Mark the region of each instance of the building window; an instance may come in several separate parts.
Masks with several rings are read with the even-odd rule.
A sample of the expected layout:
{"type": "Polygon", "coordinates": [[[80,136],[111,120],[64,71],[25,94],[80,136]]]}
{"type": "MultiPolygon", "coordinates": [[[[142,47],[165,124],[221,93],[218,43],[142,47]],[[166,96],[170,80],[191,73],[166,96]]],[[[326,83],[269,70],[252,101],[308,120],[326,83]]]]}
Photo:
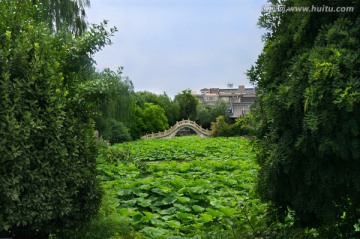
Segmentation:
{"type": "Polygon", "coordinates": [[[205,100],[208,101],[215,101],[216,100],[215,97],[205,97],[205,100]]]}

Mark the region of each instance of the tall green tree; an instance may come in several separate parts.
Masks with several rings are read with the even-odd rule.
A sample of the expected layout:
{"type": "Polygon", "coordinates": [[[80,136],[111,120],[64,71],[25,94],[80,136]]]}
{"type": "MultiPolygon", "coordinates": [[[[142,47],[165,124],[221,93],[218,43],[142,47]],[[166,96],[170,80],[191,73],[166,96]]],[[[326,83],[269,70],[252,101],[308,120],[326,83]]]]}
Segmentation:
{"type": "Polygon", "coordinates": [[[144,107],[145,103],[151,103],[156,105],[160,105],[160,101],[158,95],[157,95],[154,93],[146,91],[139,91],[135,93],[136,101],[136,102],[139,106],[144,107]]]}
{"type": "Polygon", "coordinates": [[[178,119],[179,121],[180,115],[180,108],[178,103],[173,100],[164,92],[163,94],[158,95],[159,105],[165,110],[165,114],[168,120],[169,125],[171,126],[175,124],[178,119]]]}
{"type": "MultiPolygon", "coordinates": [[[[261,166],[258,188],[264,200],[271,200],[275,215],[282,220],[293,209],[296,224],[305,227],[321,227],[325,230],[324,238],[346,238],[359,236],[354,227],[360,217],[360,130],[360,86],[359,82],[360,46],[359,13],[356,9],[354,13],[327,13],[291,12],[265,13],[260,19],[260,25],[267,28],[265,47],[254,67],[248,72],[248,76],[259,88],[258,100],[253,111],[256,123],[258,153],[257,158],[261,166]]],[[[359,9],[360,5],[358,1],[317,1],[287,0],[282,2],[286,7],[321,5],[338,7],[349,6],[359,9]]]]}
{"type": "Polygon", "coordinates": [[[165,114],[168,120],[169,125],[174,125],[176,122],[180,117],[179,107],[178,103],[172,100],[165,92],[162,94],[157,95],[153,93],[145,91],[138,91],[140,92],[136,92],[136,100],[138,105],[142,107],[143,107],[145,103],[150,103],[161,106],[165,111],[165,114]]]}
{"type": "Polygon", "coordinates": [[[47,10],[40,19],[44,22],[47,22],[52,30],[54,32],[65,29],[76,35],[79,35],[85,32],[87,26],[85,9],[90,6],[90,1],[88,0],[31,0],[36,7],[40,5],[47,10]]]}
{"type": "Polygon", "coordinates": [[[143,108],[139,106],[136,104],[134,104],[134,112],[130,129],[131,135],[133,139],[139,139],[144,135],[147,133],[145,123],[143,117],[143,108]]]}
{"type": "Polygon", "coordinates": [[[144,128],[142,130],[143,134],[154,133],[161,131],[163,131],[169,128],[168,121],[166,117],[165,112],[163,108],[157,105],[150,103],[145,103],[143,108],[139,111],[140,115],[137,116],[141,119],[143,124],[142,124],[144,128]]]}
{"type": "Polygon", "coordinates": [[[190,90],[183,90],[182,92],[176,95],[174,101],[179,105],[180,111],[180,116],[179,120],[186,119],[196,120],[196,108],[199,102],[197,98],[194,96],[192,94],[190,90]]]}
{"type": "Polygon", "coordinates": [[[131,139],[131,137],[122,137],[121,135],[128,135],[127,131],[131,127],[134,110],[134,95],[132,82],[128,79],[121,76],[121,72],[122,68],[119,68],[117,72],[112,71],[108,68],[101,72],[93,72],[90,80],[82,84],[82,90],[86,95],[86,101],[96,103],[96,112],[94,116],[96,130],[98,130],[101,137],[114,143],[119,143],[123,141],[127,141],[131,139]],[[119,130],[112,130],[114,126],[119,130]],[[114,140],[115,139],[125,139],[120,141],[114,140]],[[117,137],[115,132],[121,134],[117,137]]]}
{"type": "Polygon", "coordinates": [[[221,100],[218,104],[214,105],[208,105],[198,104],[196,110],[196,122],[204,128],[210,129],[211,125],[211,123],[216,121],[216,120],[219,116],[223,116],[223,117],[227,124],[229,121],[228,104],[222,101],[221,100]]]}
{"type": "Polygon", "coordinates": [[[49,28],[48,23],[39,21],[39,16],[46,11],[28,1],[20,1],[5,0],[0,2],[0,74],[0,228],[0,235],[31,238],[48,238],[49,233],[55,233],[64,239],[69,231],[78,229],[87,223],[93,215],[97,213],[101,195],[96,176],[94,133],[93,122],[90,117],[91,105],[86,100],[86,95],[82,90],[82,85],[87,79],[87,74],[92,66],[92,54],[108,43],[113,30],[107,31],[104,25],[95,26],[80,37],[75,37],[67,31],[60,31],[54,35],[49,28]]]}
{"type": "Polygon", "coordinates": [[[210,106],[207,106],[202,104],[198,104],[196,110],[196,120],[197,124],[201,125],[204,129],[205,128],[209,129],[211,125],[212,119],[211,114],[211,110],[210,106]]]}

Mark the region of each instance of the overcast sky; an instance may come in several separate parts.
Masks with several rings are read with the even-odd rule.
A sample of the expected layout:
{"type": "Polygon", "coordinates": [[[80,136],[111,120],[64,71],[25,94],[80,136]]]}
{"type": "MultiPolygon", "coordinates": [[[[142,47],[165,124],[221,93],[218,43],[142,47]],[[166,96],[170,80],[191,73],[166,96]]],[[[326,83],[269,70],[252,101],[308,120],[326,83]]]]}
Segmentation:
{"type": "Polygon", "coordinates": [[[257,20],[261,13],[261,6],[267,0],[91,0],[91,8],[87,10],[88,22],[93,23],[98,23],[104,19],[109,20],[109,26],[116,26],[118,31],[112,39],[113,43],[95,55],[98,69],[108,68],[115,70],[120,66],[124,67],[124,75],[129,77],[134,84],[136,91],[145,90],[159,94],[165,92],[172,97],[183,90],[190,89],[199,93],[199,89],[214,87],[227,88],[227,83],[233,83],[235,88],[240,85],[251,86],[245,73],[256,60],[263,47],[261,36],[265,31],[257,26],[257,20]]]}

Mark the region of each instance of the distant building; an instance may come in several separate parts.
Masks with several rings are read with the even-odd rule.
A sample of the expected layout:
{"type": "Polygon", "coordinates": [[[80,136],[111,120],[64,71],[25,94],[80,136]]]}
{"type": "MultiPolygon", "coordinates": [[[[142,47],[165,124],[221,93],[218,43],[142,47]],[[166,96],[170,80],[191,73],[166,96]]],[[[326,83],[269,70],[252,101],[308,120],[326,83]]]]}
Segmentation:
{"type": "Polygon", "coordinates": [[[229,106],[230,117],[235,118],[241,117],[246,114],[249,110],[250,105],[254,103],[256,99],[256,88],[246,88],[242,84],[237,88],[229,88],[225,89],[217,88],[205,88],[200,90],[200,94],[192,94],[197,97],[202,104],[207,105],[216,105],[222,101],[228,104],[229,106]]]}

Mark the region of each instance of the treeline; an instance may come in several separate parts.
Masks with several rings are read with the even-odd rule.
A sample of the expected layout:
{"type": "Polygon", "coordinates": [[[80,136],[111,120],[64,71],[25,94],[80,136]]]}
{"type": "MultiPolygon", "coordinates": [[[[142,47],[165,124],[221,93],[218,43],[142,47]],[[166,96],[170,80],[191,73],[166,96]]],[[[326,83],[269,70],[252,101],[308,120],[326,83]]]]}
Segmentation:
{"type": "Polygon", "coordinates": [[[93,116],[95,123],[95,129],[98,130],[99,137],[107,141],[111,144],[124,142],[138,139],[145,134],[153,133],[166,130],[177,122],[185,119],[189,119],[195,121],[204,128],[213,129],[214,136],[231,136],[244,134],[243,129],[244,120],[238,120],[235,126],[228,126],[234,121],[230,119],[228,112],[229,106],[224,102],[219,102],[217,105],[211,106],[201,104],[196,97],[192,95],[190,90],[185,90],[179,93],[172,99],[165,93],[158,95],[150,92],[144,91],[135,92],[132,82],[126,77],[122,77],[121,67],[117,72],[107,69],[102,72],[93,72],[91,79],[87,84],[89,92],[92,90],[91,94],[98,94],[103,97],[96,107],[97,111],[93,116]],[[222,124],[217,127],[218,123],[222,124]]]}

